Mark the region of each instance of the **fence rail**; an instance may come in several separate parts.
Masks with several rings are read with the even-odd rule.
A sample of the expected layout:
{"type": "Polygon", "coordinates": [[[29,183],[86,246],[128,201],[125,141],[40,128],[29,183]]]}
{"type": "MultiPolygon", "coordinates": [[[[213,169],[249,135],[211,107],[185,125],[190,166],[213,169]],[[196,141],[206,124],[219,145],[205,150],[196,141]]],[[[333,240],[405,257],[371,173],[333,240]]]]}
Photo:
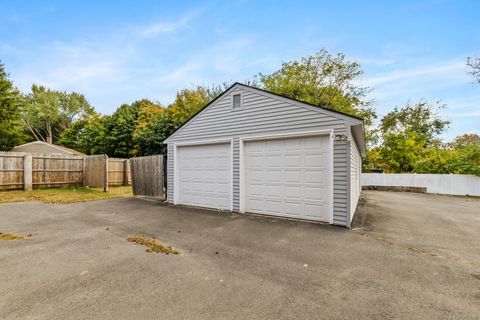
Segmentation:
{"type": "Polygon", "coordinates": [[[113,158],[109,158],[105,155],[84,156],[74,155],[50,155],[12,152],[0,152],[0,190],[21,189],[30,190],[33,188],[46,188],[68,186],[78,186],[103,187],[106,192],[109,185],[125,185],[130,184],[130,165],[128,159],[113,158]]]}
{"type": "Polygon", "coordinates": [[[375,173],[362,173],[362,186],[365,188],[372,188],[379,187],[383,188],[394,187],[409,190],[408,188],[417,189],[425,189],[426,193],[431,193],[451,195],[461,195],[480,196],[480,177],[471,175],[451,174],[397,174],[375,173]]]}

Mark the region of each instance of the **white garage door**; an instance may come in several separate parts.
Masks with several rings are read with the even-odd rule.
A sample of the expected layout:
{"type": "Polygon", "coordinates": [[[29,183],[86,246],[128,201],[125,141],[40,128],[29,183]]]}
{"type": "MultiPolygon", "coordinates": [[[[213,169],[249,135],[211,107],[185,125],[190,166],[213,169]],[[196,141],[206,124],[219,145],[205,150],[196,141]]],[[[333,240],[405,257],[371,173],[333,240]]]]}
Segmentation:
{"type": "Polygon", "coordinates": [[[225,144],[215,144],[192,146],[182,146],[177,148],[178,182],[178,203],[183,204],[204,207],[231,210],[231,144],[223,143],[225,144]]]}
{"type": "Polygon", "coordinates": [[[330,161],[330,141],[328,136],[318,136],[314,137],[296,138],[245,142],[245,210],[248,212],[289,217],[312,220],[329,221],[331,172],[330,161]]]}

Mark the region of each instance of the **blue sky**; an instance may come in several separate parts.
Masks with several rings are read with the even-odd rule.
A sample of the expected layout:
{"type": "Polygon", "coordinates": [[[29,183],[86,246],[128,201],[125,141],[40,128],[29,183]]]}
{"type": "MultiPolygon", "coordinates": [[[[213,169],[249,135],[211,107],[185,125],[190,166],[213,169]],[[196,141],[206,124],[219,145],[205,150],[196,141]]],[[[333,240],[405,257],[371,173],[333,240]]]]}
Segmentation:
{"type": "Polygon", "coordinates": [[[14,1],[0,0],[0,57],[15,84],[26,93],[33,82],[56,89],[81,92],[101,113],[112,113],[120,104],[143,98],[158,101],[165,105],[172,101],[177,90],[198,85],[247,80],[259,72],[268,73],[278,69],[282,62],[300,58],[324,48],[333,53],[342,52],[361,63],[365,73],[360,82],[373,88],[370,95],[379,114],[384,114],[394,107],[423,98],[442,101],[448,105],[443,115],[453,122],[445,138],[450,139],[462,133],[480,133],[480,87],[467,72],[465,61],[468,56],[480,56],[479,1],[324,1],[204,1],[200,2],[176,1],[14,1]]]}

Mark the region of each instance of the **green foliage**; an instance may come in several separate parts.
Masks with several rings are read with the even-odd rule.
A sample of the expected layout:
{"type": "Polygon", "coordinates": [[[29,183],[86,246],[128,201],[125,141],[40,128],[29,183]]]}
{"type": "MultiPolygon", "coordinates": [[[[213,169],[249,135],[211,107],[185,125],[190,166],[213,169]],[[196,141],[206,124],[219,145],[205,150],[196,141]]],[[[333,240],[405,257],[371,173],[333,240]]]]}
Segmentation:
{"type": "Polygon", "coordinates": [[[126,158],[138,154],[134,144],[133,136],[140,108],[142,101],[138,101],[131,104],[123,104],[115,111],[107,123],[107,130],[109,134],[107,138],[108,142],[107,153],[110,156],[126,158]]]}
{"type": "Polygon", "coordinates": [[[173,103],[169,105],[166,109],[161,108],[153,109],[145,109],[146,117],[141,114],[137,123],[137,130],[135,136],[135,140],[139,155],[146,155],[157,154],[166,152],[163,142],[173,131],[184,123],[222,92],[226,84],[222,86],[212,87],[199,86],[192,89],[185,89],[178,92],[173,103]],[[148,122],[142,121],[143,118],[148,118],[148,122]]]}
{"type": "Polygon", "coordinates": [[[451,173],[480,175],[480,136],[476,134],[465,134],[456,138],[451,143],[443,144],[437,138],[447,129],[449,122],[441,118],[439,111],[445,106],[437,102],[433,103],[425,101],[421,101],[415,104],[408,104],[402,108],[396,108],[382,118],[378,131],[382,143],[367,152],[367,158],[363,165],[365,170],[379,168],[386,172],[393,173],[427,173],[442,174],[451,173]]]}
{"type": "Polygon", "coordinates": [[[51,90],[43,86],[32,85],[31,93],[26,96],[26,102],[23,109],[22,118],[27,130],[35,140],[45,140],[49,136],[56,140],[61,136],[62,132],[68,128],[75,121],[88,118],[94,114],[94,109],[90,105],[83,95],[74,92],[68,93],[59,91],[51,90]]]}
{"type": "Polygon", "coordinates": [[[425,145],[425,141],[415,132],[410,130],[397,134],[389,133],[383,136],[383,144],[379,152],[379,156],[381,160],[381,167],[387,172],[412,172],[416,162],[421,156],[422,151],[425,145]]]}
{"type": "Polygon", "coordinates": [[[379,130],[382,136],[394,134],[404,134],[410,131],[415,131],[416,133],[425,145],[431,145],[439,135],[446,131],[449,125],[449,121],[442,119],[439,114],[439,111],[445,108],[445,105],[438,102],[431,102],[424,100],[414,104],[408,104],[402,108],[395,107],[394,110],[390,112],[381,119],[379,130]]]}
{"type": "Polygon", "coordinates": [[[452,154],[449,150],[442,148],[438,146],[434,146],[436,147],[425,148],[421,150],[419,156],[414,164],[412,172],[419,173],[423,173],[444,174],[451,173],[451,169],[449,166],[449,161],[451,160],[452,154]]]}
{"type": "Polygon", "coordinates": [[[99,114],[95,114],[88,119],[82,119],[75,122],[67,129],[63,132],[59,143],[65,146],[76,150],[86,154],[107,154],[109,147],[109,134],[107,130],[107,127],[110,122],[111,116],[100,116],[99,114]]]}
{"type": "Polygon", "coordinates": [[[135,139],[138,150],[138,155],[145,155],[166,154],[166,147],[162,142],[175,130],[174,121],[167,116],[169,115],[165,112],[152,118],[152,121],[147,124],[138,134],[135,139]]]}
{"type": "Polygon", "coordinates": [[[466,147],[472,146],[479,146],[480,144],[480,135],[476,134],[465,134],[455,138],[452,142],[448,144],[451,148],[460,150],[466,147]]]}
{"type": "Polygon", "coordinates": [[[366,100],[366,96],[369,91],[368,87],[363,87],[357,84],[357,80],[361,77],[363,73],[358,62],[346,60],[345,55],[340,53],[334,56],[324,49],[315,54],[302,58],[298,61],[294,61],[283,63],[281,68],[277,71],[269,75],[259,74],[260,87],[266,90],[280,94],[288,97],[335,110],[359,117],[364,118],[367,126],[371,125],[376,117],[376,113],[371,106],[371,101],[366,100]]]}
{"type": "Polygon", "coordinates": [[[12,82],[8,79],[8,75],[5,71],[3,64],[0,63],[0,151],[7,151],[16,145],[23,143],[26,137],[23,133],[23,129],[21,121],[20,113],[23,103],[22,97],[19,91],[14,87],[12,82]]]}
{"type": "Polygon", "coordinates": [[[480,136],[476,134],[464,134],[464,135],[457,137],[452,143],[448,144],[451,149],[451,156],[448,162],[448,165],[451,173],[470,174],[480,176],[480,136]]]}
{"type": "Polygon", "coordinates": [[[438,112],[445,106],[437,102],[419,101],[418,103],[412,104],[408,104],[401,108],[397,107],[382,118],[379,127],[377,131],[381,144],[376,147],[367,153],[367,161],[364,162],[364,169],[369,170],[369,169],[378,168],[386,172],[415,172],[422,173],[431,170],[431,172],[441,172],[445,171],[445,159],[446,155],[441,155],[438,150],[440,143],[437,137],[447,129],[449,122],[443,119],[438,112]]]}

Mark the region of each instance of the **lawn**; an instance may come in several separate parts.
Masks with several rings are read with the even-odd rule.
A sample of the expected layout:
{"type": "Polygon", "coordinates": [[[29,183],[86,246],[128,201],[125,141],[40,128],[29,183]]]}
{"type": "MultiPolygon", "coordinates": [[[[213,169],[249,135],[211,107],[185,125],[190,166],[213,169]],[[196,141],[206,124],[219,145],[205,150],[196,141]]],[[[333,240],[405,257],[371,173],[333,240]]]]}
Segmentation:
{"type": "Polygon", "coordinates": [[[0,203],[12,202],[33,201],[35,200],[47,203],[66,203],[81,202],[122,197],[127,197],[132,195],[132,191],[131,186],[117,186],[115,187],[109,187],[108,192],[103,192],[103,188],[85,188],[81,187],[75,188],[63,188],[41,189],[37,189],[30,191],[19,190],[5,191],[0,191],[0,203]]]}

